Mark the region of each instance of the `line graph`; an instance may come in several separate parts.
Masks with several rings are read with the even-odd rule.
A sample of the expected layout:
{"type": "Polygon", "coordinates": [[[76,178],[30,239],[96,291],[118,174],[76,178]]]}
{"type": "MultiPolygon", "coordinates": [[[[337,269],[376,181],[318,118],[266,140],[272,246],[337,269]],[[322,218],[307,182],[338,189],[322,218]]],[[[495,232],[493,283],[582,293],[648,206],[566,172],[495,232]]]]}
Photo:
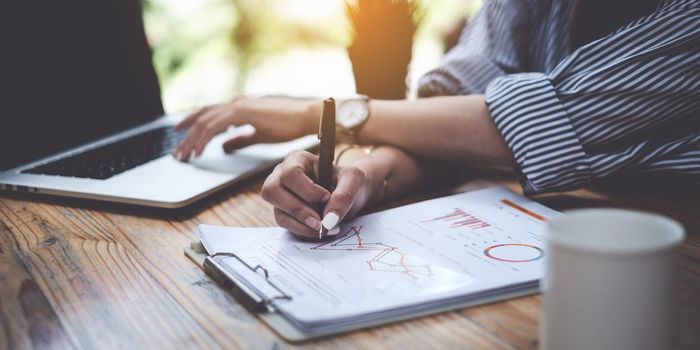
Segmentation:
{"type": "Polygon", "coordinates": [[[466,227],[472,229],[476,229],[483,228],[491,226],[490,224],[480,219],[472,214],[468,213],[463,210],[455,207],[453,211],[443,216],[437,217],[427,221],[423,221],[423,223],[439,221],[447,222],[451,223],[450,228],[455,228],[466,227]]]}
{"type": "Polygon", "coordinates": [[[366,262],[370,271],[377,271],[401,273],[413,279],[417,279],[420,276],[430,276],[432,273],[429,265],[411,264],[407,262],[407,255],[399,250],[397,247],[390,246],[380,242],[365,242],[362,237],[361,233],[365,225],[351,226],[339,239],[321,244],[309,249],[316,250],[347,251],[377,251],[376,255],[366,262]]]}

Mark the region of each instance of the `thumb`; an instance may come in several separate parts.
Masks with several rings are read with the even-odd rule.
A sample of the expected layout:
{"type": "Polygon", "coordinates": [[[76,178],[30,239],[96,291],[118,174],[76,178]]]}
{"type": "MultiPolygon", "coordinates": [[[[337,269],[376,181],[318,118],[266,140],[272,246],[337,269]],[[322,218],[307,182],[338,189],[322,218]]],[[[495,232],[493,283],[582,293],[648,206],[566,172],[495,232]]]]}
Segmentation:
{"type": "Polygon", "coordinates": [[[257,133],[254,133],[236,136],[228,140],[223,144],[223,148],[225,153],[230,153],[238,149],[242,148],[258,143],[257,133]]]}
{"type": "Polygon", "coordinates": [[[324,214],[322,222],[323,227],[330,231],[336,227],[346,216],[359,196],[364,186],[366,179],[365,173],[357,168],[343,168],[338,172],[336,189],[331,194],[331,196],[324,210],[324,214]]]}

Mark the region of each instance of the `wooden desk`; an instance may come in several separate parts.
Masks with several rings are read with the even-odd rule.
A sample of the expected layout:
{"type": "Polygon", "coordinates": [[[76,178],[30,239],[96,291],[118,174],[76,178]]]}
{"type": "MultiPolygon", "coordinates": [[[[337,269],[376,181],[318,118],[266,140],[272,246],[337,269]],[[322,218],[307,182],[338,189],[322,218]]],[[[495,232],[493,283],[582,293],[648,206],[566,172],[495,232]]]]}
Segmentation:
{"type": "MultiPolygon", "coordinates": [[[[258,195],[263,176],[213,197],[185,211],[174,213],[68,200],[43,199],[37,200],[0,197],[0,348],[15,349],[37,347],[98,349],[103,348],[268,348],[371,348],[375,349],[454,348],[487,349],[536,348],[540,297],[531,296],[357,332],[299,345],[285,343],[225,293],[183,255],[183,247],[189,244],[199,223],[227,225],[261,226],[274,224],[270,208],[258,195]]],[[[561,210],[579,207],[614,206],[652,210],[678,219],[687,227],[688,235],[682,251],[682,289],[679,342],[682,348],[700,348],[700,196],[686,193],[631,195],[586,190],[540,197],[542,203],[561,210]]],[[[470,181],[460,186],[415,196],[403,202],[488,186],[495,181],[470,181]]],[[[496,180],[518,191],[520,187],[511,179],[496,180]]]]}

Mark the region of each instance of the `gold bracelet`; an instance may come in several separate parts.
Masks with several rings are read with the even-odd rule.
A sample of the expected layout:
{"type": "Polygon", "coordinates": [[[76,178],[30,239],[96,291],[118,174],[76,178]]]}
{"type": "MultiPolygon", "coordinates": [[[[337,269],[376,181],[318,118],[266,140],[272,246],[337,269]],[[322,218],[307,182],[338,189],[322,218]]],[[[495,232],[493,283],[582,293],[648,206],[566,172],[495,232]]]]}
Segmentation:
{"type": "Polygon", "coordinates": [[[339,165],[341,157],[348,151],[350,150],[359,148],[364,150],[364,152],[365,156],[369,155],[374,151],[375,147],[375,146],[350,145],[349,145],[347,147],[340,151],[335,160],[335,165],[339,165]]]}

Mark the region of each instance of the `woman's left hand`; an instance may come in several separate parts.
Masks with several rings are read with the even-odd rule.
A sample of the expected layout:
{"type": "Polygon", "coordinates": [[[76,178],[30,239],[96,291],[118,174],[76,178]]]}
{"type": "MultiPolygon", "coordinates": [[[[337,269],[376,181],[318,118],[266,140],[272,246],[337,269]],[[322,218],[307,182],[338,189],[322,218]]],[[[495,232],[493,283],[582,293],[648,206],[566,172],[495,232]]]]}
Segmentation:
{"type": "MultiPolygon", "coordinates": [[[[335,187],[332,193],[314,183],[312,179],[317,176],[318,162],[318,157],[308,152],[296,151],[291,153],[275,168],[262,187],[261,196],[274,206],[274,213],[277,224],[299,236],[317,239],[321,225],[329,229],[335,228],[339,222],[354,215],[366,205],[376,187],[373,183],[372,166],[366,166],[362,168],[355,166],[335,167],[335,187]],[[315,208],[323,206],[322,217],[318,213],[315,208]]],[[[378,162],[373,166],[379,166],[382,162],[378,162]]]]}

